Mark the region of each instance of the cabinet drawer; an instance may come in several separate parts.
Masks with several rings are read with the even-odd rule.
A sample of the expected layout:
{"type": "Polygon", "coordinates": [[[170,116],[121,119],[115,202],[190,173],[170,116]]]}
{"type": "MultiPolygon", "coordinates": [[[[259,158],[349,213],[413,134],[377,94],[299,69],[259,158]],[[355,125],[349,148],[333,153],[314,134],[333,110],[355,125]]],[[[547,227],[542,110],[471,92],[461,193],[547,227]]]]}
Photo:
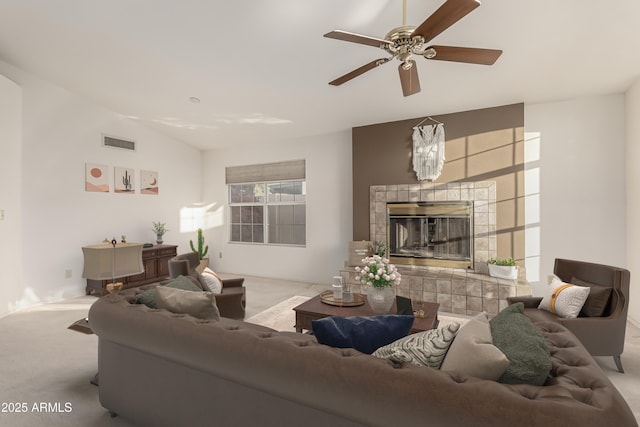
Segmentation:
{"type": "Polygon", "coordinates": [[[175,248],[163,248],[165,249],[161,249],[158,251],[159,253],[158,255],[162,257],[163,256],[174,256],[176,255],[176,251],[175,248]]]}
{"type": "Polygon", "coordinates": [[[142,254],[142,258],[145,259],[154,258],[158,256],[158,250],[144,250],[142,254]]]}

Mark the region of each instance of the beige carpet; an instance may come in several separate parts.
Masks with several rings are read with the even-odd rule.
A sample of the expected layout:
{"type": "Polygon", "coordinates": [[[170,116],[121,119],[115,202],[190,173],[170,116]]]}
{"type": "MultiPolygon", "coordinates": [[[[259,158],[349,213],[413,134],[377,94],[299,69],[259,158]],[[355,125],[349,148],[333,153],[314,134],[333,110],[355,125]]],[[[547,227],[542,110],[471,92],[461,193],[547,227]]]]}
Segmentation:
{"type": "Polygon", "coordinates": [[[294,296],[245,320],[248,322],[264,326],[266,326],[279,331],[295,331],[295,313],[292,309],[306,301],[311,297],[303,296],[294,296]]]}

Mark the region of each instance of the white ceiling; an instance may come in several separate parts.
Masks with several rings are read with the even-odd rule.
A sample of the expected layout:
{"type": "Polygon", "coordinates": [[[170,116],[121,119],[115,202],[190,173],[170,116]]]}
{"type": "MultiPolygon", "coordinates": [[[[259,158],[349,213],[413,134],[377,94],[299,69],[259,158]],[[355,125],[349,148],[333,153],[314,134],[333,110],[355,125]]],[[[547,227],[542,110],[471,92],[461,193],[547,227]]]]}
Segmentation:
{"type": "MultiPolygon", "coordinates": [[[[278,141],[345,130],[355,126],[521,102],[536,103],[592,95],[624,92],[640,73],[640,0],[484,0],[482,5],[433,40],[434,44],[502,49],[504,53],[494,66],[486,66],[417,59],[422,92],[403,98],[395,62],[387,63],[339,87],[328,86],[329,81],[386,54],[376,48],[321,37],[330,30],[339,29],[381,38],[391,29],[402,24],[402,0],[0,0],[0,59],[51,82],[202,149],[278,141]],[[189,96],[202,99],[198,104],[189,101],[189,96]]],[[[418,25],[445,0],[407,0],[407,24],[418,25]]]]}

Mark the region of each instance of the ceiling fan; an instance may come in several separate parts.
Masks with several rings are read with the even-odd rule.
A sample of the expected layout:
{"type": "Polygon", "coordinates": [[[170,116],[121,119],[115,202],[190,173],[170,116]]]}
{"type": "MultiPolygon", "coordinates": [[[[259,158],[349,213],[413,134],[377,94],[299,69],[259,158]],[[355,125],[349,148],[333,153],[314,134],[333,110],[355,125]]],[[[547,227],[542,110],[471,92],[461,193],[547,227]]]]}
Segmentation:
{"type": "Polygon", "coordinates": [[[427,43],[480,5],[479,0],[448,0],[421,24],[417,27],[406,25],[406,0],[403,0],[403,25],[388,32],[384,39],[376,38],[339,30],[329,31],[324,37],[357,43],[381,48],[391,56],[374,60],[330,82],[330,85],[338,86],[354,78],[395,58],[401,62],[398,68],[404,97],[420,92],[420,86],[416,63],[412,58],[414,54],[428,59],[490,65],[494,64],[501,54],[501,50],[436,45],[425,46],[427,43]]]}

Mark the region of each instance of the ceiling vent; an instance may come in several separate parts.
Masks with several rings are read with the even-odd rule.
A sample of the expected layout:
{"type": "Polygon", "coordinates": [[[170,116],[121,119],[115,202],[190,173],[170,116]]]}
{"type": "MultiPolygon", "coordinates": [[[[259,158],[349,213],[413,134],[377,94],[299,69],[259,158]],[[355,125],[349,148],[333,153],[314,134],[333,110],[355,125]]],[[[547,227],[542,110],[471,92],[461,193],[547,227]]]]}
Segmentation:
{"type": "Polygon", "coordinates": [[[135,142],[103,135],[103,145],[106,146],[124,149],[128,150],[135,151],[135,142]]]}

